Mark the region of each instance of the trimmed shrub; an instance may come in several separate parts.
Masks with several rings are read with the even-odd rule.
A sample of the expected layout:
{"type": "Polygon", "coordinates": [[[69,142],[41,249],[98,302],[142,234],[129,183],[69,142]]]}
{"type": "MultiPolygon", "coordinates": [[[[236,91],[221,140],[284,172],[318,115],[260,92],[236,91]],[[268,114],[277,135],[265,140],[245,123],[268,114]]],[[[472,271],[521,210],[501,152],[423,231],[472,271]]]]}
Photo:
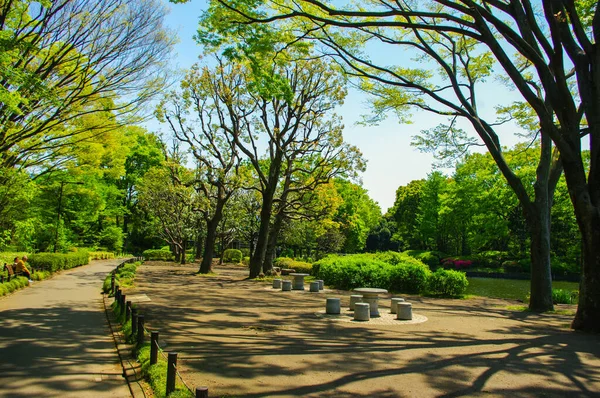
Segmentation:
{"type": "MultiPolygon", "coordinates": [[[[129,287],[133,285],[133,281],[137,272],[137,268],[142,262],[136,262],[134,263],[127,263],[122,267],[117,269],[115,273],[115,286],[129,287]]],[[[111,285],[111,273],[109,273],[105,279],[103,285],[102,289],[104,293],[109,293],[111,285]]]]}
{"type": "Polygon", "coordinates": [[[239,264],[242,260],[243,256],[241,251],[237,249],[226,249],[223,254],[223,261],[227,263],[234,263],[239,264]]]}
{"type": "Polygon", "coordinates": [[[115,259],[115,256],[113,252],[99,251],[94,251],[92,252],[88,252],[90,260],[115,259]]]}
{"type": "Polygon", "coordinates": [[[250,258],[249,256],[245,256],[244,258],[243,256],[242,263],[244,265],[249,266],[250,262],[250,258]]]}
{"type": "Polygon", "coordinates": [[[156,260],[169,261],[173,260],[174,257],[172,253],[167,249],[166,251],[163,247],[163,249],[149,249],[144,251],[143,253],[143,257],[148,260],[156,260]]]}
{"type": "Polygon", "coordinates": [[[320,260],[313,265],[313,271],[319,278],[324,280],[326,284],[334,287],[347,290],[359,287],[383,288],[394,291],[408,293],[418,293],[426,290],[428,277],[431,272],[425,264],[411,257],[392,252],[372,254],[361,254],[342,256],[331,255],[320,260]],[[402,261],[407,257],[407,262],[399,262],[392,264],[381,260],[382,257],[394,262],[402,261]]]}
{"type": "Polygon", "coordinates": [[[28,261],[33,269],[54,272],[65,269],[69,269],[89,263],[89,256],[87,251],[77,251],[79,252],[65,253],[67,254],[59,253],[41,253],[33,254],[29,257],[28,261]]]}
{"type": "Polygon", "coordinates": [[[0,296],[5,296],[3,295],[9,294],[24,287],[28,286],[29,283],[26,277],[19,276],[13,279],[9,282],[7,282],[0,284],[0,296]]]}
{"type": "Polygon", "coordinates": [[[307,262],[297,261],[291,258],[287,257],[280,257],[274,260],[274,266],[281,267],[279,268],[294,269],[298,273],[306,273],[311,274],[313,268],[312,264],[307,262]]]}
{"type": "Polygon", "coordinates": [[[429,279],[428,290],[430,294],[451,297],[459,297],[465,294],[468,285],[468,281],[465,273],[453,270],[447,270],[440,268],[433,273],[432,273],[429,279]]]}
{"type": "Polygon", "coordinates": [[[400,264],[391,270],[390,279],[390,285],[388,289],[399,292],[415,294],[423,292],[427,290],[429,278],[430,278],[431,272],[425,264],[421,263],[422,264],[400,264]]]}

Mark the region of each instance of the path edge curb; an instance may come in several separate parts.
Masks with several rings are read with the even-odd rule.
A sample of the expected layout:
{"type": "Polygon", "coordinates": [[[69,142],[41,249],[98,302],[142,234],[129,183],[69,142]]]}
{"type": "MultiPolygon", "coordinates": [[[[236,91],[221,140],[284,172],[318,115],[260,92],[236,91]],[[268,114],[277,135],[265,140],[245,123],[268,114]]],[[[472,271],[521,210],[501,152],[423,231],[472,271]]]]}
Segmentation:
{"type": "Polygon", "coordinates": [[[132,344],[127,344],[121,329],[121,325],[117,322],[116,317],[111,308],[110,299],[106,294],[103,294],[103,301],[106,317],[119,359],[123,371],[122,375],[125,379],[128,385],[132,398],[153,397],[150,389],[144,387],[145,382],[141,373],[141,367],[132,354],[134,347],[132,344]]]}

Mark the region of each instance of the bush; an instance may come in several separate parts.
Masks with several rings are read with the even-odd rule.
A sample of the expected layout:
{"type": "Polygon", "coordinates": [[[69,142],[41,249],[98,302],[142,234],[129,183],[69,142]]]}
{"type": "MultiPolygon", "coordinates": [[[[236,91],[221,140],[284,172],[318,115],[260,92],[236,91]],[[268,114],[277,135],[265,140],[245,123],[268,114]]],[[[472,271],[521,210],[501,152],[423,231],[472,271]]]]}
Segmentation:
{"type": "Polygon", "coordinates": [[[33,269],[54,272],[65,269],[69,269],[89,263],[89,256],[87,251],[76,252],[63,254],[64,253],[41,253],[33,254],[29,257],[28,261],[33,269]]]}
{"type": "Polygon", "coordinates": [[[24,287],[28,286],[29,283],[26,277],[19,276],[13,279],[9,282],[7,282],[0,284],[0,296],[5,296],[3,295],[9,294],[24,287]]]}
{"type": "Polygon", "coordinates": [[[287,257],[280,257],[274,260],[274,266],[281,267],[279,268],[294,269],[298,273],[306,273],[311,274],[313,266],[312,264],[307,262],[297,261],[291,258],[287,257]]]}
{"type": "MultiPolygon", "coordinates": [[[[116,269],[115,276],[115,286],[128,287],[132,286],[137,271],[137,267],[142,263],[140,262],[133,263],[126,263],[121,267],[116,269]]],[[[109,273],[105,279],[103,285],[102,289],[104,293],[109,293],[111,285],[111,274],[109,273]]]]}
{"type": "Polygon", "coordinates": [[[471,256],[475,266],[485,268],[500,268],[504,262],[510,258],[508,252],[502,251],[483,251],[471,256]]]}
{"type": "Polygon", "coordinates": [[[244,256],[242,262],[243,265],[249,266],[250,262],[250,257],[248,256],[244,256]]]}
{"type": "Polygon", "coordinates": [[[459,297],[465,294],[468,285],[468,281],[465,273],[452,270],[446,270],[440,268],[430,276],[428,290],[430,294],[452,297],[459,297]]]}
{"type": "Polygon", "coordinates": [[[167,249],[166,251],[163,247],[163,249],[149,249],[144,251],[142,255],[145,259],[150,260],[156,260],[169,261],[173,260],[174,257],[172,253],[167,249]]]}
{"type": "Polygon", "coordinates": [[[237,249],[226,249],[224,252],[223,257],[223,261],[227,263],[234,263],[239,264],[242,260],[243,256],[241,251],[237,249]]]}
{"type": "Polygon", "coordinates": [[[408,250],[401,253],[409,256],[414,258],[426,264],[431,268],[435,268],[439,267],[441,263],[441,259],[444,258],[444,254],[438,251],[409,250],[408,250]]]}
{"type": "Polygon", "coordinates": [[[575,262],[571,261],[565,261],[561,258],[551,257],[551,269],[553,274],[562,276],[571,274],[580,274],[581,270],[579,264],[575,262]]]}
{"type": "Polygon", "coordinates": [[[320,260],[313,265],[313,272],[328,285],[338,288],[347,290],[359,287],[366,287],[383,288],[399,292],[412,293],[418,293],[426,290],[428,277],[431,272],[425,264],[411,257],[398,253],[389,252],[373,254],[362,254],[342,256],[331,255],[320,260]],[[386,258],[389,262],[381,261],[386,258]]]}
{"type": "Polygon", "coordinates": [[[113,252],[99,251],[91,251],[93,252],[88,252],[90,260],[115,259],[115,256],[113,252]]]}
{"type": "Polygon", "coordinates": [[[552,289],[553,304],[572,304],[577,302],[578,296],[578,292],[572,292],[567,290],[561,289],[552,289]]]}

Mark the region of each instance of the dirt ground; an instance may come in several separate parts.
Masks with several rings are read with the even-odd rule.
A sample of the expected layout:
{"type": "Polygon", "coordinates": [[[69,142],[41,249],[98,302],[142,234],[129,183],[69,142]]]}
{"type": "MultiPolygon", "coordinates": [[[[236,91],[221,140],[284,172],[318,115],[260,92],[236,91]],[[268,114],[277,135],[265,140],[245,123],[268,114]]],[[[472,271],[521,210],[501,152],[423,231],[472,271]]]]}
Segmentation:
{"type": "Polygon", "coordinates": [[[208,386],[211,397],[541,397],[600,397],[600,336],[574,332],[568,329],[575,307],[559,306],[558,314],[535,314],[524,312],[517,307],[523,303],[484,298],[454,300],[404,296],[413,306],[413,313],[426,321],[418,323],[404,323],[389,316],[390,295],[380,300],[381,319],[366,323],[352,321],[349,316],[332,317],[324,315],[326,297],[341,297],[342,307],[347,308],[351,292],[326,289],[318,294],[305,291],[284,292],[272,288],[269,283],[246,280],[248,270],[232,265],[215,268],[216,275],[204,276],[194,275],[198,265],[176,265],[172,263],[148,262],[138,269],[135,288],[127,290],[126,295],[145,294],[151,300],[138,303],[150,329],[158,330],[164,351],[179,351],[179,369],[190,387],[208,386]]]}

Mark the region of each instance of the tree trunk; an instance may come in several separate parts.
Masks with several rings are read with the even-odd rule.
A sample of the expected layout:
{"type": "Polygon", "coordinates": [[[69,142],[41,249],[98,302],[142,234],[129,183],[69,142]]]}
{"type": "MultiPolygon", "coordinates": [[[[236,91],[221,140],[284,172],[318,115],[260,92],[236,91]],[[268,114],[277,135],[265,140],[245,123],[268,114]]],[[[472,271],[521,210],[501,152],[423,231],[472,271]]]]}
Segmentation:
{"type": "Polygon", "coordinates": [[[529,309],[537,312],[541,312],[553,310],[552,287],[550,252],[550,211],[548,207],[540,206],[536,205],[532,206],[537,214],[537,217],[533,216],[536,220],[529,220],[531,241],[531,251],[530,255],[531,261],[531,278],[530,287],[531,293],[530,298],[529,309]]]}
{"type": "Polygon", "coordinates": [[[180,262],[182,265],[186,264],[187,259],[186,259],[187,241],[188,240],[183,240],[182,244],[181,253],[181,257],[180,262]]]}
{"type": "Polygon", "coordinates": [[[202,231],[200,227],[200,223],[199,221],[197,228],[197,234],[195,252],[195,260],[200,260],[202,256],[202,245],[204,240],[202,238],[202,231]]]}
{"type": "Polygon", "coordinates": [[[273,269],[273,262],[275,258],[276,254],[276,249],[279,233],[282,227],[284,218],[283,211],[280,210],[277,214],[273,223],[269,231],[268,242],[267,248],[263,265],[263,272],[267,273],[267,271],[273,269]]]}
{"type": "Polygon", "coordinates": [[[207,225],[207,232],[205,242],[203,255],[201,264],[199,269],[199,273],[206,274],[212,271],[212,261],[214,254],[214,248],[216,240],[216,227],[214,228],[209,224],[213,224],[210,221],[207,225]]]}
{"type": "Polygon", "coordinates": [[[251,257],[250,266],[250,278],[257,278],[261,272],[262,266],[264,262],[268,241],[269,229],[273,203],[273,193],[269,195],[266,191],[263,195],[263,202],[261,210],[261,220],[256,244],[253,256],[251,257]]]}
{"type": "Polygon", "coordinates": [[[572,323],[572,328],[596,333],[600,333],[600,213],[599,209],[590,206],[588,212],[582,217],[584,218],[580,224],[580,228],[582,232],[583,250],[583,265],[581,277],[578,308],[574,319],[572,323]]]}

